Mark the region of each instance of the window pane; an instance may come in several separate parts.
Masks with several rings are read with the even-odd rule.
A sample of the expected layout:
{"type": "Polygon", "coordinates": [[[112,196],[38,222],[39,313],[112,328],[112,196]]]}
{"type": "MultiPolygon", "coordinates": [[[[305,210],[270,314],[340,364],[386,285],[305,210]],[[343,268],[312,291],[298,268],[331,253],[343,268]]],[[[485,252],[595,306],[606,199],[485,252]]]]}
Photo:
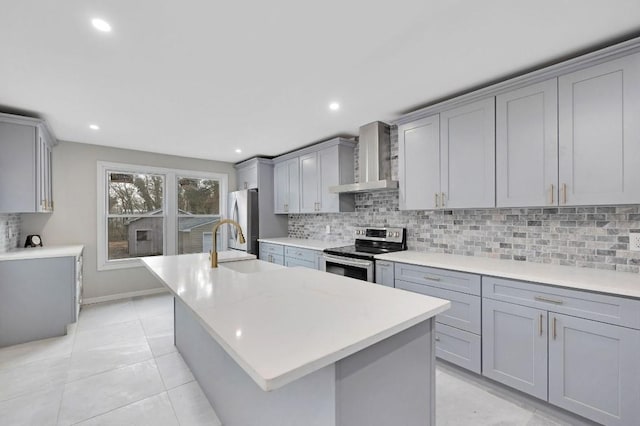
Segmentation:
{"type": "Polygon", "coordinates": [[[157,212],[162,213],[163,197],[163,176],[150,174],[141,174],[114,172],[109,172],[108,175],[109,180],[108,184],[109,194],[109,214],[141,214],[157,212]]]}
{"type": "MultiPolygon", "coordinates": [[[[194,217],[184,216],[178,218],[178,254],[196,253],[209,252],[212,247],[212,227],[219,221],[219,217],[194,217]]],[[[221,233],[219,230],[218,235],[218,247],[221,247],[221,233]]]]}
{"type": "Polygon", "coordinates": [[[163,255],[163,225],[164,221],[163,217],[150,217],[126,217],[108,218],[108,260],[131,258],[145,256],[163,255]]]}
{"type": "Polygon", "coordinates": [[[220,215],[220,194],[219,181],[215,180],[182,177],[178,179],[178,214],[220,215]]]}

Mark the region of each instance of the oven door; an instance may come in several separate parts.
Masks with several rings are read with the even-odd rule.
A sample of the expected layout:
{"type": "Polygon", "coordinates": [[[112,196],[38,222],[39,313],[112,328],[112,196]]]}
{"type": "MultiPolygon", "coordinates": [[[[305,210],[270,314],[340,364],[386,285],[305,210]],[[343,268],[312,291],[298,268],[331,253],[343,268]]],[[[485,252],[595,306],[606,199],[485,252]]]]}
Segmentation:
{"type": "Polygon", "coordinates": [[[322,263],[322,270],[326,272],[371,282],[374,282],[374,261],[350,258],[331,255],[327,254],[323,254],[322,263]]]}

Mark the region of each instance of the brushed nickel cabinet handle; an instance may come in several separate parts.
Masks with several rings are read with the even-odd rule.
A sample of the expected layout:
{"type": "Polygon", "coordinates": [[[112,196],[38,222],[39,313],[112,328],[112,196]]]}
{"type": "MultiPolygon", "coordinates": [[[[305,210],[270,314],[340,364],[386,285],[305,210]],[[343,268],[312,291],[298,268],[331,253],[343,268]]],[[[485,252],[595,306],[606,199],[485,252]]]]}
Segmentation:
{"type": "Polygon", "coordinates": [[[557,319],[555,316],[553,319],[553,340],[556,340],[557,334],[557,319]]]}
{"type": "Polygon", "coordinates": [[[437,342],[441,341],[440,340],[440,337],[437,337],[436,335],[435,340],[437,342]]]}
{"type": "Polygon", "coordinates": [[[534,300],[542,302],[555,304],[558,305],[562,305],[563,303],[563,301],[559,300],[551,299],[544,297],[540,296],[536,296],[535,295],[534,300]]]}
{"type": "Polygon", "coordinates": [[[540,314],[539,319],[539,335],[542,336],[543,332],[543,314],[540,314]]]}
{"type": "Polygon", "coordinates": [[[554,184],[551,184],[550,197],[550,204],[553,205],[554,203],[554,184]]]}
{"type": "Polygon", "coordinates": [[[435,193],[435,207],[438,208],[439,206],[439,194],[437,193],[435,193]]]}
{"type": "Polygon", "coordinates": [[[441,278],[437,277],[428,276],[424,276],[424,280],[425,279],[433,281],[441,281],[441,278]]]}
{"type": "Polygon", "coordinates": [[[567,205],[567,187],[566,183],[563,183],[562,191],[563,195],[563,204],[567,205]]]}
{"type": "Polygon", "coordinates": [[[441,207],[445,207],[446,202],[445,201],[446,199],[445,194],[443,191],[441,194],[441,207]]]}

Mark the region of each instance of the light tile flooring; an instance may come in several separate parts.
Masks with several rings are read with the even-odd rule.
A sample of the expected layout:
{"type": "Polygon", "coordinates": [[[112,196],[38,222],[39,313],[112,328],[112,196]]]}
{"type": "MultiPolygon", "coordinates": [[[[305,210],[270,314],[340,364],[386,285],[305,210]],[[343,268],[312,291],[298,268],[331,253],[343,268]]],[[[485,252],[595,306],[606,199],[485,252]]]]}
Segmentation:
{"type": "MultiPolygon", "coordinates": [[[[79,322],[71,327],[67,336],[0,349],[0,425],[183,425],[221,425],[219,420],[173,344],[173,321],[172,298],[167,294],[157,295],[83,307],[79,322]]],[[[468,425],[511,425],[538,426],[579,424],[574,419],[547,410],[527,399],[520,398],[446,365],[437,368],[437,426],[468,425]]]]}

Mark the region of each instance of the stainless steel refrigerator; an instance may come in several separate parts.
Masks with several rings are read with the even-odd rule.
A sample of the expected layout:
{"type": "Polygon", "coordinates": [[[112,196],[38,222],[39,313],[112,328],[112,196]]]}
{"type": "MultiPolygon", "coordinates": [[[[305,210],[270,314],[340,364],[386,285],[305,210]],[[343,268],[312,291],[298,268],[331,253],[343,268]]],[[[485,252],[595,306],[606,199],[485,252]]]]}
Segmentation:
{"type": "Polygon", "coordinates": [[[228,199],[228,210],[227,217],[239,223],[245,235],[246,243],[242,244],[238,243],[238,230],[234,227],[229,225],[228,242],[228,248],[236,250],[245,251],[252,254],[258,254],[258,245],[257,241],[259,233],[259,220],[258,193],[258,189],[249,189],[231,192],[230,191],[228,199]]]}

